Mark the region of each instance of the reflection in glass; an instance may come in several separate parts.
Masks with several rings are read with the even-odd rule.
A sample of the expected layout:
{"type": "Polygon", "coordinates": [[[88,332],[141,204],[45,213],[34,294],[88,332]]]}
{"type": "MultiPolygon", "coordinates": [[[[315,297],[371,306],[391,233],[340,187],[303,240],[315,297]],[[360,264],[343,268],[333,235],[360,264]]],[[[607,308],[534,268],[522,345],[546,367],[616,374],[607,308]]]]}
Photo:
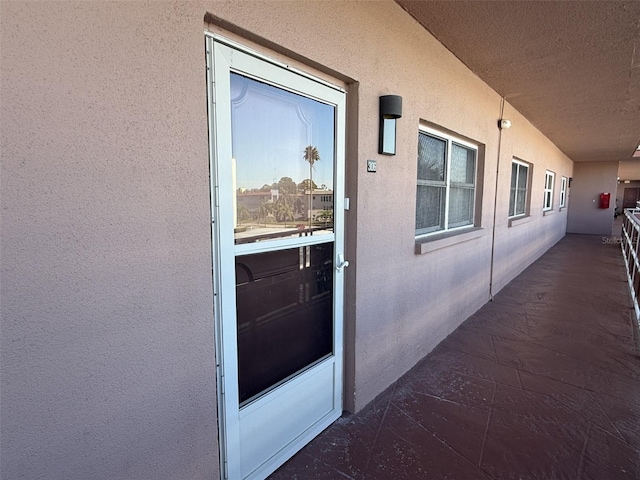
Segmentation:
{"type": "Polygon", "coordinates": [[[445,228],[445,203],[446,185],[445,181],[447,145],[446,141],[420,132],[418,140],[418,165],[416,207],[416,230],[420,233],[428,233],[445,228]]]}
{"type": "Polygon", "coordinates": [[[445,178],[446,154],[446,141],[431,136],[420,132],[419,136],[418,151],[418,179],[428,181],[444,182],[445,178]]]}
{"type": "Polygon", "coordinates": [[[526,213],[526,202],[528,178],[528,167],[520,163],[512,162],[511,185],[509,211],[509,216],[521,215],[526,213]]]}
{"type": "Polygon", "coordinates": [[[450,191],[449,206],[449,217],[448,222],[449,228],[453,228],[473,224],[474,190],[473,188],[463,187],[451,187],[450,191]]]}
{"type": "Polygon", "coordinates": [[[236,275],[239,390],[240,404],[245,403],[280,383],[315,362],[331,354],[333,350],[333,242],[309,246],[236,257],[236,275]]]}
{"type": "Polygon", "coordinates": [[[235,243],[247,243],[294,236],[316,235],[333,232],[333,219],[335,107],[232,72],[231,85],[232,145],[234,166],[236,222],[235,226],[235,243]]]}
{"type": "Polygon", "coordinates": [[[516,207],[517,193],[517,180],[519,164],[513,163],[512,164],[511,180],[510,191],[509,212],[509,216],[514,216],[517,211],[516,207]]]}
{"type": "Polygon", "coordinates": [[[416,229],[423,233],[427,233],[444,229],[444,214],[445,196],[446,190],[444,186],[418,185],[417,188],[416,214],[416,229]]]}
{"type": "Polygon", "coordinates": [[[460,183],[470,185],[474,185],[475,171],[475,150],[455,144],[453,143],[451,153],[451,170],[450,177],[452,183],[460,183]]]}
{"type": "Polygon", "coordinates": [[[458,145],[453,143],[451,149],[450,184],[449,213],[448,226],[451,228],[473,224],[475,184],[476,154],[475,150],[458,145]]]}

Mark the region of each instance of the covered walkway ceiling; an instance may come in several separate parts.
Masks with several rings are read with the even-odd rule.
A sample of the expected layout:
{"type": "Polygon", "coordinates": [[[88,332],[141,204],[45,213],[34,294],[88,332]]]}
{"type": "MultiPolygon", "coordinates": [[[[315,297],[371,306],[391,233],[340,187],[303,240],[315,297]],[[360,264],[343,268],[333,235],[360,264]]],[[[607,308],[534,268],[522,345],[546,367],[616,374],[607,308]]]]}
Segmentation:
{"type": "Polygon", "coordinates": [[[631,160],[640,140],[640,1],[447,1],[395,0],[467,66],[525,116],[575,162],[631,160]]]}

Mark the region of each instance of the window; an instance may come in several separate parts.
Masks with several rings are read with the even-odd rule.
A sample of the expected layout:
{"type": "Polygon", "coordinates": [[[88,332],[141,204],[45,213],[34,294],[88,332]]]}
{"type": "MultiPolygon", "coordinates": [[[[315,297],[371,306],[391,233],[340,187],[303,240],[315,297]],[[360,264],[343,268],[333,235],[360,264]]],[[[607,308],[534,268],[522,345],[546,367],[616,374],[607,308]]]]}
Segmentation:
{"type": "Polygon", "coordinates": [[[418,149],[417,187],[416,202],[416,235],[422,235],[439,231],[444,231],[474,224],[477,151],[476,146],[442,133],[420,126],[418,149]]]}
{"type": "Polygon", "coordinates": [[[543,211],[547,211],[552,209],[553,205],[553,191],[554,187],[555,173],[550,171],[546,171],[545,176],[545,181],[543,201],[543,211]]]}
{"type": "Polygon", "coordinates": [[[509,208],[509,217],[521,216],[527,214],[528,196],[529,164],[528,164],[513,158],[512,163],[511,182],[509,208]]]}
{"type": "Polygon", "coordinates": [[[567,177],[562,176],[561,180],[561,184],[560,197],[559,207],[562,208],[566,206],[566,201],[567,185],[568,181],[567,177]]]}

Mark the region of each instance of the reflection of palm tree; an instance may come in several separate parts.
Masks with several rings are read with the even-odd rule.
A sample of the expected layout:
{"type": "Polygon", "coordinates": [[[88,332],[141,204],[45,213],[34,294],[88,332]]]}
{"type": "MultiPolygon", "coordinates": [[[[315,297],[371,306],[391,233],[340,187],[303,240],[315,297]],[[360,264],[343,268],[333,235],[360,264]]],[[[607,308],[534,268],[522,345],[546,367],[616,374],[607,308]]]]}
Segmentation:
{"type": "Polygon", "coordinates": [[[309,203],[309,221],[311,221],[312,204],[313,182],[312,175],[312,171],[314,167],[315,162],[320,160],[319,152],[315,146],[309,145],[304,150],[304,160],[309,163],[310,169],[310,173],[309,182],[310,186],[309,203]]]}

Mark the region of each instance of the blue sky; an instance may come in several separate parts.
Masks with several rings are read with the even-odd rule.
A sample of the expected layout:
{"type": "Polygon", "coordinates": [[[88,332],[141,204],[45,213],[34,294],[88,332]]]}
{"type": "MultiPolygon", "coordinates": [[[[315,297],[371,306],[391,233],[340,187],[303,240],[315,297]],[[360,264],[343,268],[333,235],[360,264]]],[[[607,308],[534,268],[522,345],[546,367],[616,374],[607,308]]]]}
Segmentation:
{"type": "Polygon", "coordinates": [[[236,188],[258,188],[277,181],[282,177],[291,177],[297,184],[309,177],[309,165],[304,159],[305,146],[312,145],[318,149],[320,160],[314,164],[313,180],[318,186],[325,184],[332,190],[333,178],[334,136],[334,107],[306,97],[277,88],[237,74],[231,74],[231,87],[233,155],[236,160],[236,188]]]}

